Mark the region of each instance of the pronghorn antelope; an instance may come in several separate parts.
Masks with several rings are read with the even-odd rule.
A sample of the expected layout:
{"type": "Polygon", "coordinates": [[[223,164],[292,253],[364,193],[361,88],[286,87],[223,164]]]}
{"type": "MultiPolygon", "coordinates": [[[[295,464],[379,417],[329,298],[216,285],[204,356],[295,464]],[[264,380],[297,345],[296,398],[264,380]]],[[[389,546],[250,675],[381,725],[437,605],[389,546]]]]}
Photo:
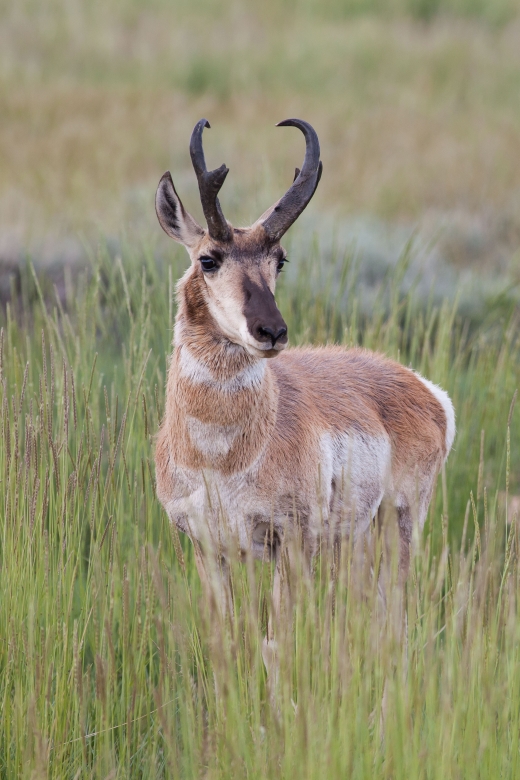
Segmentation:
{"type": "MultiPolygon", "coordinates": [[[[336,346],[287,349],[288,331],[274,298],[276,279],[287,257],[280,240],[311,200],[322,174],[318,136],[309,124],[296,118],[279,123],[299,128],[305,136],[306,152],[303,164],[287,193],[249,228],[233,228],[224,217],[217,196],[229,171],[225,165],[208,172],[202,146],[202,132],[210,124],[202,118],[193,129],[190,150],[208,230],[204,229],[186,212],[167,171],[160,180],[156,197],[157,218],[167,234],[187,248],[192,264],[178,284],[174,347],[167,383],[166,412],[156,445],[157,493],[171,521],[194,541],[198,568],[206,587],[215,589],[209,577],[211,555],[218,558],[216,573],[223,611],[227,605],[226,558],[232,547],[261,559],[268,553],[279,563],[280,550],[297,533],[310,560],[323,538],[360,538],[367,533],[382,503],[394,506],[398,525],[400,578],[406,579],[413,523],[423,526],[437,475],[450,450],[455,434],[454,410],[447,393],[421,376],[382,355],[357,348],[349,349],[336,346]]],[[[282,596],[280,565],[275,566],[273,605],[275,612],[282,596]]],[[[264,660],[269,670],[275,642],[269,632],[264,644],[264,660]]]]}

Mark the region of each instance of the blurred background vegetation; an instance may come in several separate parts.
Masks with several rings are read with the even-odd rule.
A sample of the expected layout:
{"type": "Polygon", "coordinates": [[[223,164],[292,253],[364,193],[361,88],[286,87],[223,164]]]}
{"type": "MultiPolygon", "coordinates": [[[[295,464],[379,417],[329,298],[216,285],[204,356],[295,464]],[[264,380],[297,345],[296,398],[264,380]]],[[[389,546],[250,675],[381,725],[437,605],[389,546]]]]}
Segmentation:
{"type": "Polygon", "coordinates": [[[201,217],[188,151],[189,134],[196,120],[205,115],[214,128],[205,140],[210,165],[225,163],[232,169],[221,198],[226,215],[236,224],[249,223],[286,188],[302,156],[302,140],[297,132],[273,127],[286,116],[301,116],[314,123],[321,140],[325,174],[314,202],[296,230],[318,230],[326,243],[333,230],[341,242],[355,242],[376,265],[398,251],[414,229],[436,250],[427,257],[449,280],[441,294],[454,288],[449,270],[512,275],[511,262],[520,242],[520,14],[518,0],[264,0],[111,0],[0,0],[0,262],[6,269],[30,252],[37,261],[62,263],[82,256],[82,242],[120,236],[123,230],[147,235],[164,249],[167,241],[159,234],[152,205],[155,186],[162,172],[169,168],[189,208],[201,217]]]}

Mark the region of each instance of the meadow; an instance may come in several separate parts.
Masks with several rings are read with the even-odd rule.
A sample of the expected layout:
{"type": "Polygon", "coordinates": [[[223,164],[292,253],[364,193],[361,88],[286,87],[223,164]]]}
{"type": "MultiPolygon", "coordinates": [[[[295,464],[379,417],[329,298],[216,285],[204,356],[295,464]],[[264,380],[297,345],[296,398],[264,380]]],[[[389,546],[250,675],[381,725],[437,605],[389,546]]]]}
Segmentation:
{"type": "Polygon", "coordinates": [[[0,0],[0,655],[0,778],[407,778],[516,778],[520,776],[520,584],[518,496],[520,492],[518,272],[520,182],[518,10],[513,0],[269,1],[259,10],[247,4],[120,0],[111,4],[73,0],[0,0]],[[162,172],[170,167],[186,205],[200,217],[186,146],[192,125],[203,114],[213,123],[205,138],[209,165],[226,161],[231,171],[222,194],[223,210],[235,223],[249,222],[286,187],[303,149],[289,131],[269,127],[291,113],[315,123],[322,141],[325,172],[315,199],[286,239],[290,261],[276,296],[293,344],[332,342],[377,349],[420,372],[449,391],[457,413],[457,437],[432,501],[423,536],[416,536],[406,599],[409,641],[405,651],[392,631],[380,631],[376,582],[345,554],[339,565],[324,552],[294,586],[276,708],[270,702],[260,648],[269,610],[270,565],[233,565],[234,618],[224,626],[204,598],[189,541],[170,527],[155,495],[153,448],[164,405],[164,387],[175,314],[174,285],[187,266],[187,254],[162,237],[153,212],[153,191],[162,172]],[[378,252],[370,254],[361,238],[366,230],[380,236],[378,252]],[[380,260],[390,236],[397,235],[390,262],[380,260]],[[380,717],[385,680],[387,718],[380,717]]]}
{"type": "Polygon", "coordinates": [[[417,309],[412,293],[401,297],[397,272],[388,275],[389,303],[382,299],[367,319],[357,313],[354,258],[339,256],[323,289],[314,283],[320,257],[311,254],[293,284],[283,279],[278,297],[294,342],[362,343],[409,363],[448,389],[457,409],[459,434],[431,507],[424,538],[417,543],[408,595],[409,647],[407,656],[391,634],[377,633],[375,586],[362,598],[347,566],[334,578],[326,555],[317,561],[315,575],[294,594],[294,643],[284,655],[280,716],[270,708],[260,650],[269,602],[269,566],[234,568],[235,619],[232,627],[220,626],[210,605],[204,603],[189,543],[170,528],[154,493],[153,439],[162,415],[166,360],[174,315],[173,284],[186,264],[182,249],[164,266],[142,245],[113,258],[106,248],[91,258],[91,267],[75,279],[66,272],[60,295],[28,268],[6,311],[0,338],[1,403],[0,494],[2,508],[0,642],[1,680],[0,770],[3,777],[292,777],[297,771],[307,777],[517,777],[519,711],[517,514],[509,509],[507,492],[517,485],[519,460],[515,403],[519,366],[516,318],[492,320],[471,334],[453,309],[417,309]],[[389,717],[383,740],[377,713],[386,676],[392,680],[388,695],[389,717]]]}

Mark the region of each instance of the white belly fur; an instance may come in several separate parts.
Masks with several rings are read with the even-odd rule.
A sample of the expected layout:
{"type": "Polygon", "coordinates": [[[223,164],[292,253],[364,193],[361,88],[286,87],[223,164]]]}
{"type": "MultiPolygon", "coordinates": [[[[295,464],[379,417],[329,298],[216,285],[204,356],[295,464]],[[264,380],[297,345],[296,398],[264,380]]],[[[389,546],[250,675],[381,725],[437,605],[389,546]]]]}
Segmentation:
{"type": "Polygon", "coordinates": [[[358,534],[366,531],[380,504],[384,493],[391,491],[391,447],[389,439],[385,436],[373,436],[357,433],[326,433],[321,438],[321,461],[320,465],[321,489],[320,497],[323,507],[327,509],[332,523],[341,517],[343,521],[341,529],[343,533],[350,533],[352,515],[354,520],[354,534],[358,534]]]}
{"type": "MultiPolygon", "coordinates": [[[[327,530],[330,522],[341,516],[343,522],[342,533],[350,533],[353,519],[355,536],[365,532],[375,514],[385,492],[392,488],[389,484],[391,450],[389,440],[383,436],[374,437],[357,433],[324,433],[320,440],[316,474],[309,476],[309,499],[308,530],[314,538],[327,530]]],[[[261,459],[246,471],[229,477],[209,468],[202,472],[174,466],[173,480],[176,496],[168,501],[165,507],[170,519],[203,543],[206,539],[214,544],[230,535],[242,550],[251,549],[255,523],[274,521],[279,528],[285,526],[285,513],[280,505],[282,497],[286,500],[290,489],[286,483],[278,496],[276,488],[268,498],[257,487],[261,471],[261,459]]],[[[189,430],[191,438],[206,455],[227,453],[237,432],[233,426],[209,426],[191,417],[189,430]]]]}
{"type": "Polygon", "coordinates": [[[202,543],[208,540],[213,545],[220,543],[225,546],[231,536],[240,549],[245,550],[251,548],[251,538],[253,531],[252,518],[271,517],[273,509],[260,497],[251,474],[247,472],[231,476],[224,476],[218,471],[207,469],[198,472],[178,467],[174,471],[174,480],[178,493],[184,493],[166,503],[165,508],[171,521],[177,524],[202,543]]]}

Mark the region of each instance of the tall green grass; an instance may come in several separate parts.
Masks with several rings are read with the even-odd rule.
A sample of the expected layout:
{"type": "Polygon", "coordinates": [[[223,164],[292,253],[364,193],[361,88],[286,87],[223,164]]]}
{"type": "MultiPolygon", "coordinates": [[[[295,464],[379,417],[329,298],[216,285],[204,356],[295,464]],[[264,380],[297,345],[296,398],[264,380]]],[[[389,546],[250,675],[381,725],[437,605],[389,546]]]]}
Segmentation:
{"type": "Polygon", "coordinates": [[[355,568],[346,557],[339,571],[325,554],[293,592],[291,639],[283,648],[277,707],[270,706],[260,649],[269,601],[270,567],[233,566],[235,615],[231,625],[222,626],[203,597],[189,544],[170,528],[154,494],[153,439],[162,415],[166,366],[174,315],[173,286],[186,264],[179,251],[170,262],[158,262],[149,246],[114,256],[102,248],[85,272],[73,278],[68,272],[54,291],[47,278],[25,269],[0,320],[0,776],[5,778],[270,777],[436,778],[517,777],[520,687],[517,519],[507,505],[519,485],[517,419],[514,403],[520,365],[515,313],[489,312],[476,332],[466,329],[455,308],[418,307],[412,294],[400,296],[400,278],[409,259],[405,254],[367,316],[356,303],[356,258],[338,257],[325,269],[313,249],[281,283],[278,297],[293,343],[336,341],[379,349],[424,373],[449,391],[457,409],[458,435],[430,511],[424,537],[418,541],[407,592],[409,636],[408,652],[377,620],[377,589],[369,577],[362,597],[355,568]],[[385,679],[387,717],[380,717],[385,679]]]}

